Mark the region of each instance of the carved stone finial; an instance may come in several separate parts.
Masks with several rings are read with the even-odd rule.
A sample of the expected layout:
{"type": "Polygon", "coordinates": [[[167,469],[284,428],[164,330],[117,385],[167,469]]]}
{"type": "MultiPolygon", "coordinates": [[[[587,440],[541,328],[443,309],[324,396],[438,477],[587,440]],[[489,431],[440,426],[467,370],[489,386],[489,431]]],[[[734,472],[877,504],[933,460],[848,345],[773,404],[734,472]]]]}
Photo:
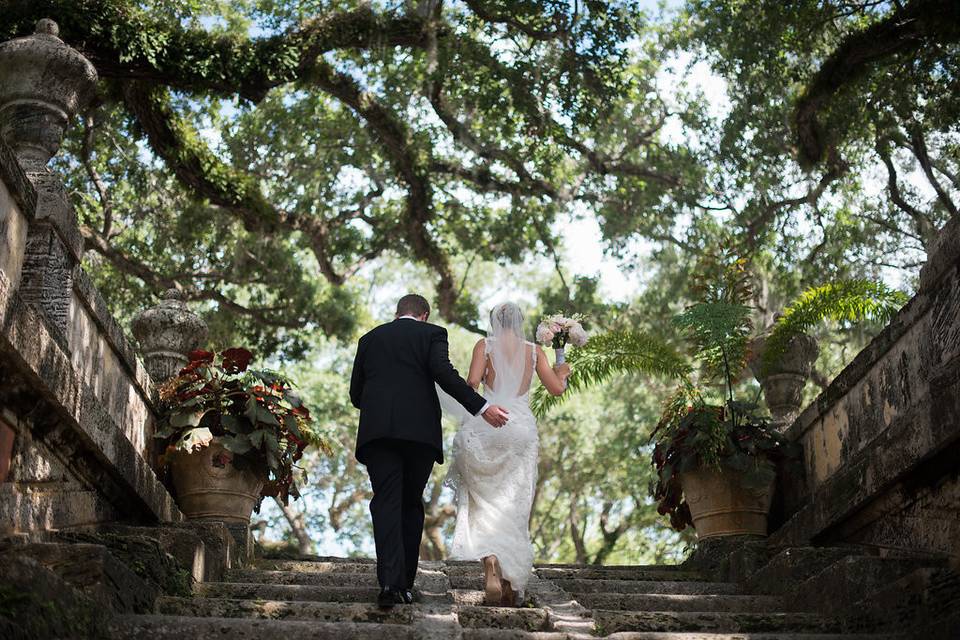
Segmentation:
{"type": "Polygon", "coordinates": [[[206,323],[197,315],[190,311],[185,301],[185,296],[180,290],[172,288],[165,291],[158,305],[140,312],[133,320],[132,325],[133,334],[138,341],[145,366],[155,382],[160,383],[176,375],[181,368],[188,363],[187,354],[199,347],[205,339],[208,331],[206,323]]]}
{"type": "Polygon", "coordinates": [[[95,68],[83,55],[60,40],[58,24],[51,19],[42,19],[37,22],[34,34],[0,43],[0,135],[13,149],[25,170],[35,172],[45,170],[46,164],[58,150],[70,119],[86,106],[93,96],[98,78],[95,68]]]}
{"type": "Polygon", "coordinates": [[[35,28],[35,34],[45,34],[57,37],[59,36],[59,25],[53,20],[48,18],[44,18],[37,21],[35,28]]]}

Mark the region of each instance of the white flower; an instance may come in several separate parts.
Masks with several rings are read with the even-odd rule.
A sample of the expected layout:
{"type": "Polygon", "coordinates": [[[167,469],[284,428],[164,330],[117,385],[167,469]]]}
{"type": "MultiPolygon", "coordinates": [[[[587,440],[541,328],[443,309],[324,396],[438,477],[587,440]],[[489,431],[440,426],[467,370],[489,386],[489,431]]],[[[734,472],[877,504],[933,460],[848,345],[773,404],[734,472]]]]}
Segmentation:
{"type": "Polygon", "coordinates": [[[579,323],[575,323],[569,330],[569,338],[571,343],[576,346],[583,346],[588,341],[589,337],[587,333],[579,323]]]}

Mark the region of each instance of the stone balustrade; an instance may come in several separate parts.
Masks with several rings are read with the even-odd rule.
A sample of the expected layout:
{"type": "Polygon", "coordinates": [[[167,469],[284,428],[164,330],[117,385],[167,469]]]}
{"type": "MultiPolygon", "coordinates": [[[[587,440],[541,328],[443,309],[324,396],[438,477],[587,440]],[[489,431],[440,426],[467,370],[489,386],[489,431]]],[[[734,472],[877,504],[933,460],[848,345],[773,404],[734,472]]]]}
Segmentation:
{"type": "Polygon", "coordinates": [[[182,516],[151,467],[155,413],[153,380],[79,264],[82,248],[76,214],[64,192],[61,178],[45,166],[58,147],[71,117],[91,98],[97,73],[86,59],[57,38],[56,23],[41,20],[34,35],[0,44],[0,436],[0,465],[6,476],[0,487],[0,534],[80,527],[119,520],[146,523],[181,520],[182,516]]]}
{"type": "Polygon", "coordinates": [[[921,550],[949,556],[960,563],[960,479],[957,474],[960,457],[960,220],[954,219],[946,225],[924,268],[918,293],[881,333],[846,367],[812,405],[808,406],[786,431],[787,436],[802,444],[804,452],[804,475],[787,474],[781,477],[787,522],[772,535],[774,544],[853,542],[885,548],[921,550]]]}

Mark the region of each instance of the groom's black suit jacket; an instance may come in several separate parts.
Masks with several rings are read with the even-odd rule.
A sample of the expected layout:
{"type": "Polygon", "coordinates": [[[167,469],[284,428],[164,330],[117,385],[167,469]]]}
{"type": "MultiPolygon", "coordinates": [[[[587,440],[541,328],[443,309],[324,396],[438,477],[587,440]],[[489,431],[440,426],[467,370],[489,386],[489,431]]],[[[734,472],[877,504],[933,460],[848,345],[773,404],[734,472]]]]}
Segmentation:
{"type": "Polygon", "coordinates": [[[437,462],[443,463],[441,411],[434,384],[435,382],[475,416],[485,404],[486,400],[464,381],[449,361],[447,331],[439,326],[407,318],[399,318],[390,323],[378,326],[360,338],[351,379],[350,391],[351,403],[361,411],[356,450],[357,460],[364,464],[362,446],[379,439],[398,439],[427,444],[435,450],[437,462]]]}

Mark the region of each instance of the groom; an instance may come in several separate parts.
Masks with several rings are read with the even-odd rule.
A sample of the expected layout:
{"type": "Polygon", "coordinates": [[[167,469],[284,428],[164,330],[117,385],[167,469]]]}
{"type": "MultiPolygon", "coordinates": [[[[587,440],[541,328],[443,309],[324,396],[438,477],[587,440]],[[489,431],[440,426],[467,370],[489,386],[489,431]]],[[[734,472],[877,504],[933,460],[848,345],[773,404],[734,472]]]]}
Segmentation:
{"type": "Polygon", "coordinates": [[[370,509],[373,520],[379,586],[378,605],[385,608],[413,601],[412,590],[416,574],[424,519],[422,495],[435,462],[443,463],[441,412],[434,382],[474,415],[481,415],[493,427],[500,427],[507,422],[508,412],[500,406],[491,405],[462,379],[449,360],[446,329],[427,322],[431,310],[426,298],[410,293],[399,300],[394,321],[377,327],[360,338],[351,378],[350,395],[352,404],[361,411],[355,458],[367,467],[373,490],[370,509]]]}

